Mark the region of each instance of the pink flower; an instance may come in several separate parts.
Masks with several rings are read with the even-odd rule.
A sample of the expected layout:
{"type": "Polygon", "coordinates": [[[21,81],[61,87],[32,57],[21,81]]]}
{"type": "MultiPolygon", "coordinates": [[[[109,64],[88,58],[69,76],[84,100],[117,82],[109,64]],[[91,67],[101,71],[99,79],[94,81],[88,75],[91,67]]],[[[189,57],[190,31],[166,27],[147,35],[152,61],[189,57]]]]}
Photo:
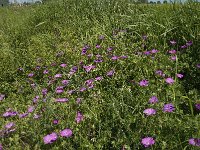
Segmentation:
{"type": "Polygon", "coordinates": [[[64,64],[64,63],[60,65],[60,66],[64,68],[68,65],[66,64],[64,64]]]}
{"type": "Polygon", "coordinates": [[[148,86],[149,81],[147,80],[141,80],[139,83],[140,86],[148,86]]]}
{"type": "Polygon", "coordinates": [[[143,138],[141,142],[144,146],[145,147],[150,147],[150,146],[155,144],[155,140],[151,137],[147,137],[143,138]]]}
{"type": "Polygon", "coordinates": [[[60,135],[63,137],[67,137],[67,138],[72,136],[73,133],[71,129],[64,129],[64,130],[60,132],[60,135]]]}
{"type": "Polygon", "coordinates": [[[177,74],[175,75],[179,78],[183,78],[183,74],[177,74]]]}
{"type": "Polygon", "coordinates": [[[79,123],[84,119],[83,114],[82,116],[81,112],[78,111],[76,117],[76,122],[79,123]]]}
{"type": "Polygon", "coordinates": [[[69,100],[66,98],[59,98],[55,99],[55,102],[67,102],[69,100]]]}
{"type": "Polygon", "coordinates": [[[157,114],[156,113],[156,110],[152,108],[147,108],[149,109],[146,109],[142,112],[148,116],[157,114]]]}
{"type": "Polygon", "coordinates": [[[165,80],[168,84],[172,85],[175,81],[171,78],[169,77],[170,78],[166,78],[165,80]]]}
{"type": "Polygon", "coordinates": [[[45,144],[50,144],[57,140],[58,137],[56,133],[54,132],[50,134],[45,136],[43,139],[45,144]]]}

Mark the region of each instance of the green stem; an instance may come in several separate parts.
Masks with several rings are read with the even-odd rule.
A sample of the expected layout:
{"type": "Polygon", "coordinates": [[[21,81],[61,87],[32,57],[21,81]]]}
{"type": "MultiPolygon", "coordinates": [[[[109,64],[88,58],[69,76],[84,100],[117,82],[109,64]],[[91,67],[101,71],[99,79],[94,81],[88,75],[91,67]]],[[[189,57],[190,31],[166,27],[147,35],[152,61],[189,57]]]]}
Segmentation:
{"type": "Polygon", "coordinates": [[[194,115],[194,113],[192,104],[192,100],[186,96],[182,96],[182,98],[185,98],[189,100],[189,102],[190,110],[193,117],[194,115]]]}

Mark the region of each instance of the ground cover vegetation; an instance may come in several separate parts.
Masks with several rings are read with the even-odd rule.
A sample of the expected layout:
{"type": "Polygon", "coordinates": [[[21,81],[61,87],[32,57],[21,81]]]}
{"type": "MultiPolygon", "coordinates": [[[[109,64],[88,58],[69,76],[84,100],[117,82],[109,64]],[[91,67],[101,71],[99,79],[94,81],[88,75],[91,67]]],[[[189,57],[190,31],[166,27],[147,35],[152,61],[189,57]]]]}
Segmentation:
{"type": "Polygon", "coordinates": [[[200,143],[200,58],[200,3],[152,5],[144,4],[140,6],[125,0],[68,0],[47,2],[40,5],[34,5],[23,7],[8,7],[0,9],[0,122],[0,149],[54,149],[92,149],[113,149],[133,150],[137,149],[172,150],[194,150],[199,149],[200,143]]]}

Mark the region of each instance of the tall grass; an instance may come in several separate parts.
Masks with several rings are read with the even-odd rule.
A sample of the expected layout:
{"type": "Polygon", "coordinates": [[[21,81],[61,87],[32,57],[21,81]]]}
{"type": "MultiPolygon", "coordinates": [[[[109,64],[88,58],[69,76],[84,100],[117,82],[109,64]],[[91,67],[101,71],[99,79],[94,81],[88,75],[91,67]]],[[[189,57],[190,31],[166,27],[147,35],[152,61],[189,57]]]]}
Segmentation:
{"type": "Polygon", "coordinates": [[[187,143],[190,138],[199,138],[199,113],[195,106],[200,98],[199,87],[200,82],[199,69],[196,65],[199,63],[200,17],[200,5],[196,3],[181,5],[177,4],[159,5],[137,5],[125,0],[68,0],[64,1],[52,1],[48,3],[26,7],[9,7],[0,9],[0,83],[0,94],[5,94],[6,98],[0,101],[0,114],[4,114],[9,107],[20,113],[10,118],[0,117],[1,130],[0,135],[4,149],[123,149],[145,149],[141,142],[142,137],[150,136],[154,138],[156,142],[150,149],[199,149],[187,143]],[[52,144],[44,144],[43,137],[52,132],[58,133],[65,128],[72,128],[73,136],[69,138],[60,138],[52,144]],[[95,82],[94,88],[88,86],[86,91],[69,94],[70,90],[79,90],[88,79],[93,79],[98,76],[102,76],[103,80],[95,82]],[[96,68],[87,74],[82,65],[92,64],[97,54],[103,56],[103,63],[96,63],[96,68]],[[64,88],[65,92],[60,95],[55,93],[56,87],[61,86],[61,81],[65,79],[70,80],[70,84],[64,88]],[[175,107],[175,111],[171,113],[163,113],[163,105],[171,102],[175,107]],[[10,133],[5,132],[5,124],[15,122],[15,131],[10,133]],[[157,110],[157,114],[153,116],[147,116],[142,112],[149,107],[157,110]],[[94,55],[90,58],[81,54],[81,49],[87,45],[91,48],[87,52],[94,55]],[[78,110],[85,116],[80,124],[74,120],[78,110]],[[68,103],[59,104],[54,102],[55,98],[65,97],[69,99],[68,103]],[[18,115],[27,112],[29,106],[35,106],[33,112],[29,112],[27,117],[21,119],[18,115]],[[172,49],[177,50],[176,61],[170,60],[171,55],[167,52],[172,49]],[[153,105],[148,103],[149,98],[157,95],[159,102],[153,105]],[[171,76],[176,82],[169,86],[164,79],[171,76]],[[160,50],[157,54],[144,55],[145,52],[154,49],[160,50]],[[149,85],[143,87],[139,85],[140,80],[149,80],[149,85]],[[128,56],[127,59],[112,60],[111,56],[128,56]],[[179,47],[192,40],[193,45],[183,49],[179,47]],[[161,77],[155,74],[155,70],[162,70],[166,77],[161,77]],[[74,75],[69,76],[73,66],[78,66],[78,69],[74,75]],[[106,75],[109,70],[115,70],[114,75],[110,77],[106,75]],[[59,73],[64,76],[53,81],[54,76],[59,73]],[[33,98],[38,95],[40,97],[37,103],[33,103],[33,98]],[[181,80],[175,75],[180,72],[184,76],[181,80]],[[77,97],[83,99],[81,104],[76,104],[77,97]],[[52,124],[54,119],[59,119],[58,125],[52,124]],[[41,93],[44,88],[49,89],[47,94],[41,93]],[[112,53],[107,51],[107,47],[113,47],[112,53]],[[59,67],[63,63],[67,63],[67,68],[59,67]],[[45,69],[49,69],[49,74],[42,74],[45,69]],[[176,46],[169,43],[173,40],[177,41],[176,46]],[[34,73],[34,77],[27,77],[29,73],[34,73]],[[143,35],[147,35],[147,40],[142,39],[143,35]],[[106,39],[98,39],[101,34],[106,39]],[[54,82],[49,86],[48,81],[54,82]],[[95,47],[100,44],[101,48],[95,47]],[[56,62],[56,66],[51,64],[56,62]]]}

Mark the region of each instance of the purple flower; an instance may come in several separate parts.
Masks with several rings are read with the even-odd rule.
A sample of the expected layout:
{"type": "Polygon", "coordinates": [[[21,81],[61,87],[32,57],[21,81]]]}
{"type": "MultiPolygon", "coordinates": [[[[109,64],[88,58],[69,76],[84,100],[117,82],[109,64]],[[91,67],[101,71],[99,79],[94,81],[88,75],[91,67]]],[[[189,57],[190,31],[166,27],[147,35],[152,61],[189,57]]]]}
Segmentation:
{"type": "Polygon", "coordinates": [[[183,49],[187,48],[187,45],[183,45],[182,44],[181,49],[183,49]]]}
{"type": "Polygon", "coordinates": [[[29,73],[28,76],[30,78],[34,76],[34,73],[29,73]]]}
{"type": "Polygon", "coordinates": [[[129,57],[127,56],[121,56],[118,58],[123,59],[125,59],[129,57]]]}
{"type": "Polygon", "coordinates": [[[100,45],[96,45],[97,50],[98,49],[102,47],[100,45]]]}
{"type": "Polygon", "coordinates": [[[195,146],[200,147],[200,139],[198,138],[192,138],[190,139],[189,140],[189,144],[195,146]]]}
{"type": "Polygon", "coordinates": [[[64,91],[63,87],[64,88],[63,86],[58,86],[57,88],[56,86],[56,91],[54,91],[58,94],[65,92],[64,91]]]}
{"type": "Polygon", "coordinates": [[[6,124],[5,127],[6,129],[10,129],[14,127],[15,125],[15,123],[11,122],[10,122],[6,124]]]}
{"type": "Polygon", "coordinates": [[[75,90],[70,90],[69,89],[68,94],[72,95],[71,94],[75,93],[75,90]]]}
{"type": "Polygon", "coordinates": [[[152,96],[149,100],[149,103],[154,104],[158,102],[158,98],[156,96],[152,96]]]}
{"type": "Polygon", "coordinates": [[[58,124],[59,122],[59,120],[55,119],[53,120],[53,124],[58,124]]]}
{"type": "Polygon", "coordinates": [[[0,150],[3,150],[3,147],[1,143],[0,146],[0,150]]]}
{"type": "Polygon", "coordinates": [[[66,86],[67,85],[69,84],[70,80],[62,80],[62,84],[66,86]]]}
{"type": "Polygon", "coordinates": [[[191,41],[187,41],[186,44],[188,46],[190,46],[194,43],[191,41]]]}
{"type": "Polygon", "coordinates": [[[172,54],[176,54],[176,50],[172,50],[168,51],[168,53],[172,54]]]}
{"type": "Polygon", "coordinates": [[[112,51],[114,49],[112,47],[108,47],[107,50],[108,51],[112,51]]]}
{"type": "Polygon", "coordinates": [[[28,109],[28,113],[30,113],[34,111],[35,107],[34,106],[30,106],[28,109]]]}
{"type": "Polygon", "coordinates": [[[2,101],[5,97],[5,95],[4,94],[0,94],[0,101],[2,101]]]}
{"type": "Polygon", "coordinates": [[[94,55],[92,54],[88,54],[87,57],[90,58],[94,55]]]}
{"type": "Polygon", "coordinates": [[[175,75],[179,78],[183,78],[183,74],[177,74],[175,75]]]}
{"type": "Polygon", "coordinates": [[[174,105],[171,103],[167,104],[165,104],[163,108],[163,112],[173,112],[175,109],[174,105]]]}
{"type": "Polygon", "coordinates": [[[177,60],[176,59],[176,56],[172,56],[169,58],[173,61],[177,60]]]}
{"type": "Polygon", "coordinates": [[[157,53],[159,51],[155,49],[152,49],[151,52],[153,54],[157,53]]]}
{"type": "Polygon", "coordinates": [[[140,86],[145,87],[143,86],[148,86],[149,81],[147,80],[141,80],[139,83],[140,86]]]}
{"type": "Polygon", "coordinates": [[[50,144],[57,140],[58,137],[56,133],[54,132],[50,134],[49,134],[44,137],[43,138],[45,144],[50,144]]]}
{"type": "Polygon", "coordinates": [[[76,103],[79,104],[81,103],[82,99],[83,98],[77,98],[76,103]]]}
{"type": "Polygon", "coordinates": [[[86,90],[88,90],[84,87],[81,87],[79,91],[82,92],[86,90]]]}
{"type": "Polygon", "coordinates": [[[81,55],[85,55],[86,54],[88,49],[89,49],[89,46],[87,45],[85,45],[82,49],[81,55]]]}
{"type": "Polygon", "coordinates": [[[77,66],[73,66],[70,70],[70,74],[73,74],[77,72],[78,71],[78,67],[77,66]]]}
{"type": "Polygon", "coordinates": [[[18,114],[19,118],[24,118],[29,115],[27,114],[29,113],[24,113],[22,114],[18,114]]]}
{"type": "Polygon", "coordinates": [[[200,63],[196,65],[198,69],[199,68],[200,68],[200,63]]]}
{"type": "Polygon", "coordinates": [[[176,43],[177,42],[173,40],[169,42],[172,44],[170,45],[175,45],[176,43]]]}
{"type": "Polygon", "coordinates": [[[157,70],[156,69],[155,74],[162,76],[163,75],[163,71],[161,70],[157,70]]]}
{"type": "Polygon", "coordinates": [[[95,81],[100,81],[104,78],[101,76],[99,76],[95,78],[95,81]]]}
{"type": "Polygon", "coordinates": [[[33,103],[37,103],[37,102],[39,98],[38,94],[37,97],[36,95],[33,99],[33,103]]]}
{"type": "Polygon", "coordinates": [[[97,67],[93,65],[89,65],[87,66],[83,66],[83,67],[87,73],[88,72],[89,72],[95,68],[97,67]]]}
{"type": "Polygon", "coordinates": [[[10,117],[18,115],[17,114],[17,112],[9,110],[7,111],[3,114],[3,117],[10,117]]]}
{"type": "Polygon", "coordinates": [[[61,78],[62,76],[62,74],[57,74],[53,77],[57,78],[61,78]]]}
{"type": "Polygon", "coordinates": [[[60,65],[60,66],[64,68],[68,65],[66,64],[64,64],[64,63],[60,65]]]}
{"type": "Polygon", "coordinates": [[[35,113],[33,118],[35,119],[39,119],[41,116],[37,114],[36,115],[35,113]]]}
{"type": "Polygon", "coordinates": [[[67,102],[69,100],[66,98],[59,98],[55,99],[55,102],[67,102]]]}
{"type": "Polygon", "coordinates": [[[147,108],[149,109],[146,109],[142,112],[148,116],[157,114],[156,113],[156,110],[152,108],[147,108]]]}
{"type": "Polygon", "coordinates": [[[50,66],[54,66],[58,65],[54,62],[50,64],[52,65],[50,66]]]}
{"type": "Polygon", "coordinates": [[[93,61],[96,63],[100,63],[103,62],[103,59],[98,59],[93,61]]]}
{"type": "Polygon", "coordinates": [[[85,81],[86,86],[90,87],[91,86],[93,85],[94,81],[94,79],[89,79],[85,81]]]}
{"type": "Polygon", "coordinates": [[[116,72],[113,70],[111,70],[107,72],[107,76],[112,77],[110,76],[114,76],[112,75],[116,72]]]}
{"type": "Polygon", "coordinates": [[[80,114],[82,113],[78,111],[76,115],[76,119],[75,119],[77,123],[80,123],[84,118],[82,114],[80,114]]]}
{"type": "Polygon", "coordinates": [[[48,70],[44,70],[43,73],[44,74],[48,74],[50,72],[48,70]]]}
{"type": "Polygon", "coordinates": [[[200,111],[200,103],[196,104],[195,105],[196,109],[200,111]]]}
{"type": "Polygon", "coordinates": [[[155,140],[151,137],[147,137],[143,138],[141,142],[144,146],[145,147],[150,147],[150,146],[155,144],[155,140]]]}
{"type": "Polygon", "coordinates": [[[40,70],[41,66],[36,66],[35,70],[40,70]]]}
{"type": "Polygon", "coordinates": [[[72,136],[72,134],[73,134],[71,129],[65,129],[61,131],[60,134],[62,137],[67,137],[67,138],[72,136]]]}
{"type": "Polygon", "coordinates": [[[43,96],[47,95],[48,91],[45,87],[43,90],[42,88],[42,92],[43,96]]]}
{"type": "Polygon", "coordinates": [[[33,89],[36,88],[36,84],[34,83],[32,83],[31,86],[33,89]]]}
{"type": "Polygon", "coordinates": [[[173,79],[169,77],[170,78],[167,78],[165,79],[166,83],[170,84],[171,86],[174,82],[174,80],[173,79]]]}
{"type": "Polygon", "coordinates": [[[146,55],[150,55],[151,53],[151,51],[145,51],[144,54],[146,55]]]}
{"type": "Polygon", "coordinates": [[[119,58],[119,56],[112,56],[111,59],[114,60],[118,60],[119,58]]]}

